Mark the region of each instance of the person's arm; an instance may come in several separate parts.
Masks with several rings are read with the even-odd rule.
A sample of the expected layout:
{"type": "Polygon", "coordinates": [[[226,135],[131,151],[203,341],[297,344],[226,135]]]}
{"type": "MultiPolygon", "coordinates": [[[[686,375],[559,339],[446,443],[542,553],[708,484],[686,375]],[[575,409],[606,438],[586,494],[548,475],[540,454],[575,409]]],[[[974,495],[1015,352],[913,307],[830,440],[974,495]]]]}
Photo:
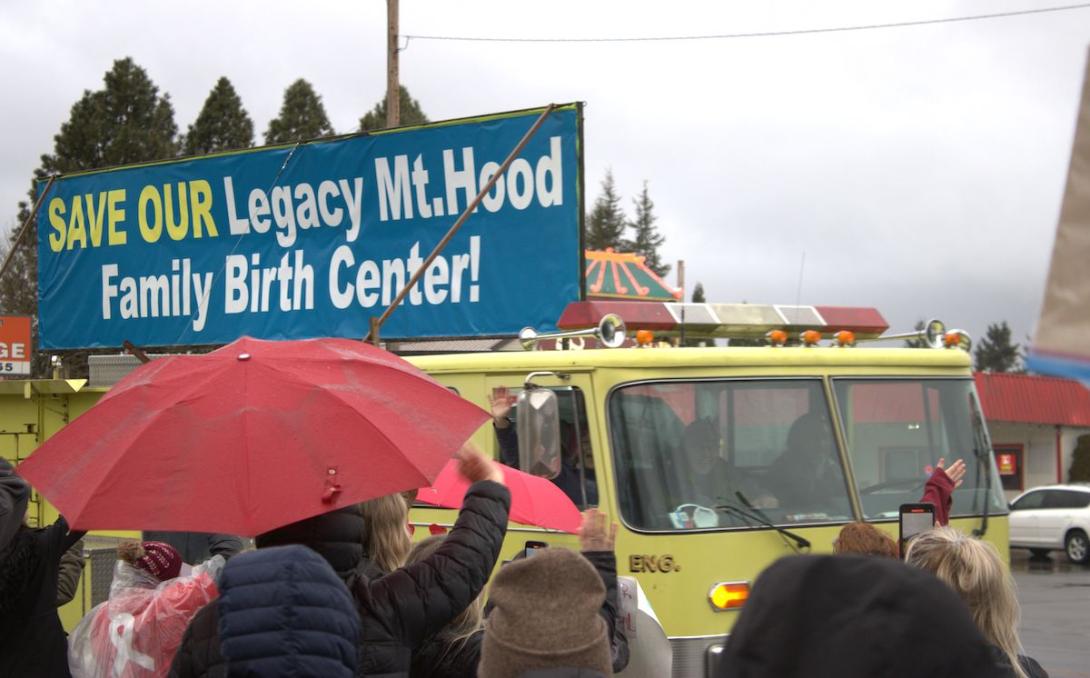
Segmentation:
{"type": "Polygon", "coordinates": [[[595,567],[606,589],[606,595],[599,613],[607,624],[614,673],[620,672],[627,666],[629,659],[629,649],[626,635],[618,623],[619,609],[616,561],[614,546],[617,529],[617,524],[608,525],[605,515],[596,509],[590,509],[584,513],[584,519],[579,533],[582,555],[595,567]]]}
{"type": "Polygon", "coordinates": [[[71,601],[75,596],[84,567],[83,542],[80,538],[68,549],[61,556],[58,575],[56,606],[60,607],[71,601]]]}
{"type": "Polygon", "coordinates": [[[360,578],[353,586],[366,587],[366,591],[352,591],[358,600],[369,601],[378,621],[384,624],[392,635],[410,648],[415,648],[426,638],[438,632],[480,595],[496,563],[505,535],[510,505],[510,493],[504,485],[502,472],[496,464],[476,451],[462,451],[461,473],[473,483],[468,490],[455,524],[439,548],[427,558],[377,579],[360,578]]]}
{"type": "Polygon", "coordinates": [[[492,390],[489,397],[491,414],[499,448],[501,462],[510,467],[518,468],[519,462],[517,430],[508,418],[515,399],[505,387],[497,387],[492,390]]]}
{"type": "Polygon", "coordinates": [[[208,549],[210,556],[222,555],[225,561],[238,554],[243,548],[242,540],[238,536],[227,534],[210,534],[208,538],[208,549]]]}
{"type": "Polygon", "coordinates": [[[935,508],[935,519],[936,525],[943,526],[947,525],[952,507],[952,492],[962,483],[966,470],[963,460],[957,460],[948,469],[944,468],[945,458],[940,458],[933,469],[929,466],[925,468],[926,472],[930,473],[920,503],[931,503],[935,508]]]}

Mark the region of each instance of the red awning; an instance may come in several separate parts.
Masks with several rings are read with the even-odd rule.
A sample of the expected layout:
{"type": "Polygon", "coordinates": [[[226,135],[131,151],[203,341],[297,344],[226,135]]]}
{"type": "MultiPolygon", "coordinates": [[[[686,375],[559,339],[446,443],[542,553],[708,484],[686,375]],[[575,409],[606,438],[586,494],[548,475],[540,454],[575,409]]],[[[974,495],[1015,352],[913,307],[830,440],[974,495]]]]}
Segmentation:
{"type": "Polygon", "coordinates": [[[975,379],[986,419],[995,422],[1007,422],[1086,427],[1090,427],[1090,392],[1077,381],[1036,375],[1001,373],[975,373],[975,379]]]}

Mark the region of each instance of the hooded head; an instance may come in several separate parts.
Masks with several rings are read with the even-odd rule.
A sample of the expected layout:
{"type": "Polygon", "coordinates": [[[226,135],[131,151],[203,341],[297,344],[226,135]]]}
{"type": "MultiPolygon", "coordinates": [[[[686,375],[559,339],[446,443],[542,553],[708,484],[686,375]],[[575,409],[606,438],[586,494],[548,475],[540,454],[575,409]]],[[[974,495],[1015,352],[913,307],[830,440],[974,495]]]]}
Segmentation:
{"type": "Polygon", "coordinates": [[[8,546],[22,525],[27,508],[30,494],[30,488],[24,480],[16,474],[14,468],[7,460],[0,458],[0,552],[8,546]]]}
{"type": "Polygon", "coordinates": [[[599,612],[605,597],[605,589],[600,577],[592,565],[580,555],[563,548],[540,549],[534,556],[509,563],[500,569],[491,587],[489,600],[492,610],[486,621],[478,674],[490,678],[515,678],[535,669],[567,668],[596,671],[604,675],[612,675],[612,663],[607,628],[599,612]]]}
{"type": "Polygon", "coordinates": [[[915,676],[982,678],[1003,676],[994,664],[987,645],[959,598],[937,578],[893,559],[840,555],[786,557],[772,564],[760,575],[724,649],[718,678],[811,677],[863,678],[873,676],[896,678],[915,676]]]}
{"type": "Polygon", "coordinates": [[[367,528],[360,505],[353,505],[299,521],[256,536],[255,544],[258,549],[296,544],[306,546],[321,555],[342,579],[347,579],[366,558],[367,528]]]}
{"type": "Polygon", "coordinates": [[[330,678],[351,678],[356,675],[361,622],[351,594],[326,561],[302,545],[278,548],[267,548],[241,554],[232,558],[223,570],[220,583],[221,594],[217,604],[219,634],[223,656],[228,660],[228,675],[233,677],[266,676],[322,676],[330,678]]]}

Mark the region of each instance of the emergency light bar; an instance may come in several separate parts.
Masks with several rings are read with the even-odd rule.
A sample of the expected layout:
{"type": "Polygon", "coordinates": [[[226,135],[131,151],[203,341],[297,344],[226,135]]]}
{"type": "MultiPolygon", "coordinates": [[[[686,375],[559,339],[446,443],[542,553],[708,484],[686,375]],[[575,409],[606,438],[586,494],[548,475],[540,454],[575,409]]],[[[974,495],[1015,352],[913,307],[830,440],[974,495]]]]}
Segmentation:
{"type": "Polygon", "coordinates": [[[647,330],[664,333],[676,333],[682,330],[693,336],[712,337],[763,338],[772,330],[785,331],[795,336],[805,331],[815,331],[825,338],[833,338],[836,333],[843,331],[851,332],[858,339],[878,339],[888,328],[888,324],[877,309],[861,307],[763,305],[757,304],[678,303],[608,300],[571,302],[565,309],[558,322],[558,327],[564,330],[595,327],[606,314],[615,314],[621,317],[629,330],[647,330]]]}

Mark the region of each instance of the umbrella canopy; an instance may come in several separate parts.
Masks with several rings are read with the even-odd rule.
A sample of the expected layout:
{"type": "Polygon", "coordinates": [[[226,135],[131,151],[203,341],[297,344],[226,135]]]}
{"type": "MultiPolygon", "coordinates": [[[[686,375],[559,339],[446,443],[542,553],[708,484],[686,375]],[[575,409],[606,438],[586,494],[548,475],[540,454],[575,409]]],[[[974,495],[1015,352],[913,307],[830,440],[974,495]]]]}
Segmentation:
{"type": "MultiPolygon", "coordinates": [[[[578,533],[582,522],[582,517],[578,508],[564,492],[549,480],[526,473],[502,464],[497,464],[503,471],[505,483],[511,494],[511,504],[510,517],[511,521],[572,533],[578,533]]],[[[456,460],[451,460],[441,471],[432,486],[421,489],[416,497],[418,501],[443,508],[459,508],[470,483],[458,471],[456,460]]]]}
{"type": "Polygon", "coordinates": [[[397,356],[358,341],[331,339],[275,342],[243,338],[210,354],[161,358],[139,367],[119,383],[90,410],[59,431],[18,468],[21,475],[61,511],[75,529],[144,529],[219,532],[252,535],[370,498],[427,485],[489,414],[464,400],[397,356]]]}

